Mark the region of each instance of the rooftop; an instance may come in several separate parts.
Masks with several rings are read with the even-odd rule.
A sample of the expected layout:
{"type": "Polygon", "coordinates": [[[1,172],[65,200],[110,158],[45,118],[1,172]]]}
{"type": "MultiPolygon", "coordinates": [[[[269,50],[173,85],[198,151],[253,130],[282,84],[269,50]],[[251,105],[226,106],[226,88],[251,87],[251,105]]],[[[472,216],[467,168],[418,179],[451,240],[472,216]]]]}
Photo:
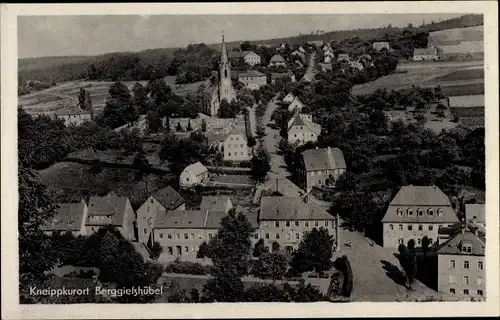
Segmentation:
{"type": "Polygon", "coordinates": [[[128,201],[128,197],[121,197],[117,196],[113,191],[107,195],[103,197],[99,197],[93,196],[89,198],[87,225],[103,225],[101,224],[118,226],[122,225],[125,213],[126,206],[128,201]],[[100,222],[96,221],[89,221],[95,216],[109,217],[112,221],[104,221],[100,222]]]}
{"type": "Polygon", "coordinates": [[[206,211],[221,211],[225,212],[226,206],[228,202],[231,203],[229,196],[221,195],[223,196],[203,196],[202,201],[200,205],[200,209],[206,211]]]}
{"type": "Polygon", "coordinates": [[[219,229],[221,219],[227,214],[223,211],[190,210],[175,210],[165,211],[163,210],[158,212],[157,217],[155,221],[154,228],[175,229],[219,229]]]}
{"type": "Polygon", "coordinates": [[[302,158],[303,156],[306,171],[332,170],[335,169],[346,169],[346,165],[344,157],[342,151],[338,148],[325,148],[311,149],[307,150],[302,153],[302,158]]]}
{"type": "Polygon", "coordinates": [[[158,190],[152,194],[152,197],[156,199],[160,204],[168,210],[173,210],[185,203],[185,199],[174,189],[170,186],[165,187],[165,188],[158,190]]]}
{"type": "Polygon", "coordinates": [[[39,228],[43,231],[79,231],[81,228],[84,213],[84,209],[86,205],[83,201],[79,203],[62,203],[58,204],[59,208],[55,216],[39,228]]]}
{"type": "Polygon", "coordinates": [[[265,196],[261,198],[261,205],[260,209],[259,220],[332,220],[335,218],[321,208],[315,203],[310,201],[306,203],[305,199],[294,197],[285,197],[287,196],[275,197],[265,196]]]}
{"type": "Polygon", "coordinates": [[[285,62],[284,58],[280,55],[275,55],[271,58],[270,62],[285,62]]]}
{"type": "Polygon", "coordinates": [[[458,233],[438,247],[437,254],[441,254],[462,255],[460,254],[469,255],[476,255],[485,256],[485,242],[477,236],[477,235],[470,231],[466,230],[466,231],[458,233]],[[462,248],[464,244],[470,244],[472,247],[471,252],[463,253],[462,248]]]}
{"type": "Polygon", "coordinates": [[[208,171],[208,170],[201,162],[197,162],[195,163],[190,165],[186,167],[183,171],[188,171],[192,174],[196,176],[197,176],[204,173],[208,171]]]}
{"type": "Polygon", "coordinates": [[[249,71],[242,73],[239,74],[238,77],[262,77],[267,75],[263,73],[258,71],[259,70],[249,70],[249,71]]]}

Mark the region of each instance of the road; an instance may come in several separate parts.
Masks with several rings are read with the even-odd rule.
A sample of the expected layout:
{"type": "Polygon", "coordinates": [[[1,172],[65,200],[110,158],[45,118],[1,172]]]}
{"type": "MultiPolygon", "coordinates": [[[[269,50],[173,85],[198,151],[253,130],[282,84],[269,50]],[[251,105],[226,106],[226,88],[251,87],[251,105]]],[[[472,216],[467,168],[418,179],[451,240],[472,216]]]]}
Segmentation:
{"type": "Polygon", "coordinates": [[[314,78],[316,70],[315,67],[315,60],[316,52],[314,52],[310,55],[309,60],[309,64],[306,72],[301,81],[304,81],[311,82],[314,78]]]}

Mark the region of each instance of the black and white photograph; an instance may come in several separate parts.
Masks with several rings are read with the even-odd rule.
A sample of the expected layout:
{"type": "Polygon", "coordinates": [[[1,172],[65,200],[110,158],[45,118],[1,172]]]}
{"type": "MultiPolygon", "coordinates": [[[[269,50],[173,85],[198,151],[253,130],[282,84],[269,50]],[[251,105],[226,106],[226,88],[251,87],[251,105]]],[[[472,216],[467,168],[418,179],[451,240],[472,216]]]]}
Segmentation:
{"type": "MultiPolygon", "coordinates": [[[[16,30],[17,55],[9,60],[18,71],[2,78],[2,86],[18,87],[7,104],[2,100],[2,140],[13,140],[8,169],[2,160],[2,174],[13,178],[8,198],[2,181],[2,225],[13,234],[10,253],[18,258],[6,261],[14,274],[20,307],[65,305],[138,304],[148,306],[179,304],[194,307],[208,303],[279,303],[279,311],[301,302],[334,308],[360,302],[411,303],[434,302],[468,303],[475,309],[498,300],[498,262],[486,255],[493,250],[498,261],[498,197],[498,153],[498,88],[485,81],[498,81],[498,39],[492,39],[485,12],[427,12],[397,11],[334,13],[286,13],[286,4],[275,3],[269,13],[172,13],[167,10],[82,13],[28,14],[19,11],[9,19],[9,30],[16,30]],[[3,204],[12,202],[8,218],[3,204]],[[14,132],[6,138],[7,121],[14,132]]],[[[478,1],[489,13],[498,11],[496,4],[478,1]]],[[[416,310],[429,308],[419,303],[416,310]]]]}

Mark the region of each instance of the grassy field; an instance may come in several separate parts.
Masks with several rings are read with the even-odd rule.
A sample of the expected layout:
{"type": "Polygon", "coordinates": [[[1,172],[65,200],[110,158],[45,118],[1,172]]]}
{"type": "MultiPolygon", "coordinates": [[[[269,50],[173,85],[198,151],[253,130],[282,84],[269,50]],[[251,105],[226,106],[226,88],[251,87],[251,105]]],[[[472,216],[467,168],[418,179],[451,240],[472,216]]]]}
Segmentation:
{"type": "Polygon", "coordinates": [[[459,70],[446,74],[446,75],[435,78],[435,80],[442,81],[457,81],[462,80],[479,79],[483,79],[484,77],[484,70],[482,69],[474,69],[466,68],[468,69],[463,69],[459,70]]]}

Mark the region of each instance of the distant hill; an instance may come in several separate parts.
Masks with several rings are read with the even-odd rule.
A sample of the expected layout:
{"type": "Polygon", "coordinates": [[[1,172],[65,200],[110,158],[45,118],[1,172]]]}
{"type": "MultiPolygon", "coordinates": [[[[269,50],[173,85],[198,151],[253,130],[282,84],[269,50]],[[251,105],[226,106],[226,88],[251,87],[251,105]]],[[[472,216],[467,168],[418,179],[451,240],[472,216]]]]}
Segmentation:
{"type": "MultiPolygon", "coordinates": [[[[125,55],[131,55],[139,57],[142,64],[149,65],[153,65],[161,60],[168,60],[172,59],[174,51],[178,48],[161,48],[157,49],[150,49],[135,53],[117,52],[94,56],[76,56],[54,57],[28,58],[18,60],[18,79],[21,84],[28,80],[38,80],[50,82],[59,82],[78,79],[91,63],[96,63],[114,57],[119,57],[125,55]]],[[[302,44],[308,41],[316,40],[331,41],[358,37],[367,41],[389,37],[393,35],[399,34],[405,30],[409,30],[413,33],[438,31],[453,28],[459,28],[479,25],[483,24],[483,15],[464,15],[464,16],[439,22],[432,23],[417,27],[408,28],[381,28],[335,31],[318,34],[299,35],[291,37],[271,39],[255,41],[249,41],[255,44],[277,44],[285,42],[291,45],[296,44],[302,44]]],[[[242,41],[235,41],[227,43],[228,51],[235,47],[239,47],[242,41]]],[[[220,43],[207,45],[213,49],[220,50],[220,43]]]]}

